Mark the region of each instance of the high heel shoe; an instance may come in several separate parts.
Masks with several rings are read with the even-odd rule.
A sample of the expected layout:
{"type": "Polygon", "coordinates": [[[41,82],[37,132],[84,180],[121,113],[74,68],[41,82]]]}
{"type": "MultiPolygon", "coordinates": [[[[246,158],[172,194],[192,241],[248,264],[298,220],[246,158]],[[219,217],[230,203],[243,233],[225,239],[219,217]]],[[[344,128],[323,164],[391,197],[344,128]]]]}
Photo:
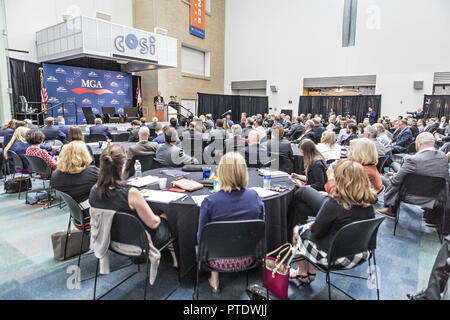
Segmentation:
{"type": "Polygon", "coordinates": [[[212,294],[215,296],[216,296],[220,295],[221,291],[219,286],[215,287],[212,286],[211,283],[210,279],[208,279],[208,282],[211,289],[212,294]]]}
{"type": "Polygon", "coordinates": [[[289,277],[291,279],[297,279],[302,284],[307,285],[310,283],[308,275],[309,274],[303,275],[298,274],[298,270],[292,269],[291,270],[289,277]],[[293,272],[292,272],[293,270],[295,271],[293,272]]]}

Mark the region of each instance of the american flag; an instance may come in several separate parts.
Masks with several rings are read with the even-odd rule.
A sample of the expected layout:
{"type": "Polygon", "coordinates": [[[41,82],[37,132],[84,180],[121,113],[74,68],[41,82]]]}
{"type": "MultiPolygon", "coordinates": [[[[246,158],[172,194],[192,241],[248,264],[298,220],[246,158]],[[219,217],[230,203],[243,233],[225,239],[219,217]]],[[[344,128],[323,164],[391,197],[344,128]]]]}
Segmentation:
{"type": "Polygon", "coordinates": [[[44,84],[43,72],[42,68],[40,71],[41,85],[41,111],[44,112],[46,111],[48,103],[49,103],[47,91],[44,84]]]}

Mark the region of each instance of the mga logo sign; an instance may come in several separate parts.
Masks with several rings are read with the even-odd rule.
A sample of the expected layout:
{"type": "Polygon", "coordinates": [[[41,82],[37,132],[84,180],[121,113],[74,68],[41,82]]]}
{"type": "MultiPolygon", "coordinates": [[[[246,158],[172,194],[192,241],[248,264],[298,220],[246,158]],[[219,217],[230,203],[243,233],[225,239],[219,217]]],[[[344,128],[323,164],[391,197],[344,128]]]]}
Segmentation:
{"type": "Polygon", "coordinates": [[[80,95],[80,94],[89,93],[93,93],[98,95],[102,95],[108,93],[113,94],[111,93],[114,93],[109,90],[103,89],[103,87],[100,81],[94,80],[86,80],[82,79],[82,88],[80,88],[72,89],[72,91],[80,95]],[[98,89],[97,90],[93,90],[88,88],[98,89]]]}

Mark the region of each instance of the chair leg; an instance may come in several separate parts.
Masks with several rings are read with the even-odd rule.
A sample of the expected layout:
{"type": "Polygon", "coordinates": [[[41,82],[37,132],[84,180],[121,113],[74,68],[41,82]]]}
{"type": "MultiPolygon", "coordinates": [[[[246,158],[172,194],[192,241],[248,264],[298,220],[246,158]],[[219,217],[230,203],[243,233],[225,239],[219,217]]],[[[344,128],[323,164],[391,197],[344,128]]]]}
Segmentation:
{"type": "Polygon", "coordinates": [[[194,286],[193,300],[198,300],[198,294],[199,278],[199,268],[197,265],[196,276],[194,286]]]}
{"type": "Polygon", "coordinates": [[[144,293],[144,301],[146,300],[147,292],[147,288],[149,281],[149,279],[150,265],[148,257],[147,259],[146,276],[145,280],[144,293]]]}
{"type": "Polygon", "coordinates": [[[400,206],[400,203],[397,209],[394,228],[393,234],[395,237],[396,233],[396,231],[399,221],[399,217],[401,204],[400,206]]]}
{"type": "Polygon", "coordinates": [[[82,252],[83,244],[84,236],[85,232],[84,227],[82,233],[82,238],[79,252],[78,261],[78,265],[77,263],[78,269],[80,269],[80,264],[82,252]]]}
{"type": "Polygon", "coordinates": [[[326,281],[328,285],[328,290],[329,300],[331,300],[331,285],[330,274],[331,273],[327,272],[326,277],[326,281]]]}
{"type": "Polygon", "coordinates": [[[71,223],[71,217],[69,217],[69,222],[66,234],[66,238],[64,252],[64,257],[63,261],[67,260],[66,259],[66,256],[67,246],[70,229],[71,223]]]}
{"type": "Polygon", "coordinates": [[[249,272],[247,269],[246,274],[246,288],[248,288],[249,284],[249,272]]]}
{"type": "Polygon", "coordinates": [[[375,253],[375,251],[373,251],[373,257],[375,270],[375,274],[377,290],[377,300],[380,300],[380,293],[379,282],[377,268],[375,253]]]}
{"type": "Polygon", "coordinates": [[[96,298],[96,290],[97,282],[99,267],[99,261],[101,260],[97,259],[96,273],[95,275],[94,288],[93,299],[95,302],[96,298]]]}

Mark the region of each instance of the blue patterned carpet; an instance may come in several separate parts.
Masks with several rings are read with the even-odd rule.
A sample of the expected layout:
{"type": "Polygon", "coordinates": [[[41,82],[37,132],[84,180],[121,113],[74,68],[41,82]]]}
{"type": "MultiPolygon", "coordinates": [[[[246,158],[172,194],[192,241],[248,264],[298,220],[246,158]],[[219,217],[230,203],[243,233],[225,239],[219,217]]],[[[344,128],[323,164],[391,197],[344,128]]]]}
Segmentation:
{"type": "MultiPolygon", "coordinates": [[[[39,206],[26,205],[24,199],[18,200],[17,195],[1,194],[0,195],[0,299],[30,299],[37,300],[92,299],[94,280],[83,281],[79,288],[73,286],[71,266],[76,265],[76,260],[61,262],[54,260],[50,234],[66,230],[69,216],[67,208],[60,210],[58,207],[44,210],[39,206]]],[[[392,300],[406,299],[406,293],[414,293],[426,286],[435,258],[440,246],[435,230],[425,227],[422,222],[422,211],[414,206],[402,205],[400,224],[397,230],[397,237],[392,235],[394,220],[387,219],[382,225],[379,232],[377,255],[377,261],[381,278],[381,299],[392,300]]],[[[177,272],[172,266],[169,254],[164,254],[155,284],[148,288],[147,299],[163,299],[174,290],[169,299],[188,300],[192,298],[193,288],[193,281],[183,281],[183,285],[179,286],[177,272]]],[[[207,281],[207,274],[202,274],[199,299],[224,299],[231,300],[248,299],[245,291],[245,274],[233,274],[221,275],[221,295],[217,297],[211,295],[207,281]]],[[[324,275],[319,272],[316,281],[309,286],[300,286],[295,282],[290,283],[289,298],[294,300],[329,299],[324,275]]],[[[377,299],[373,283],[362,280],[333,275],[331,281],[359,299],[377,299]]],[[[143,299],[145,272],[141,272],[105,297],[105,299],[143,299]]],[[[99,278],[97,292],[101,295],[138,268],[135,264],[124,269],[99,278]]],[[[96,261],[92,254],[83,256],[81,264],[82,279],[89,278],[95,274],[96,261]]],[[[128,259],[118,256],[111,256],[111,269],[127,264],[128,259]]],[[[366,264],[348,272],[364,276],[368,276],[368,266],[366,264]]],[[[257,271],[250,274],[250,283],[260,283],[261,274],[257,271]]],[[[332,289],[333,299],[347,299],[344,295],[332,289]]],[[[42,183],[36,182],[37,188],[41,187],[42,183]]],[[[3,190],[3,180],[0,185],[3,190]]]]}

